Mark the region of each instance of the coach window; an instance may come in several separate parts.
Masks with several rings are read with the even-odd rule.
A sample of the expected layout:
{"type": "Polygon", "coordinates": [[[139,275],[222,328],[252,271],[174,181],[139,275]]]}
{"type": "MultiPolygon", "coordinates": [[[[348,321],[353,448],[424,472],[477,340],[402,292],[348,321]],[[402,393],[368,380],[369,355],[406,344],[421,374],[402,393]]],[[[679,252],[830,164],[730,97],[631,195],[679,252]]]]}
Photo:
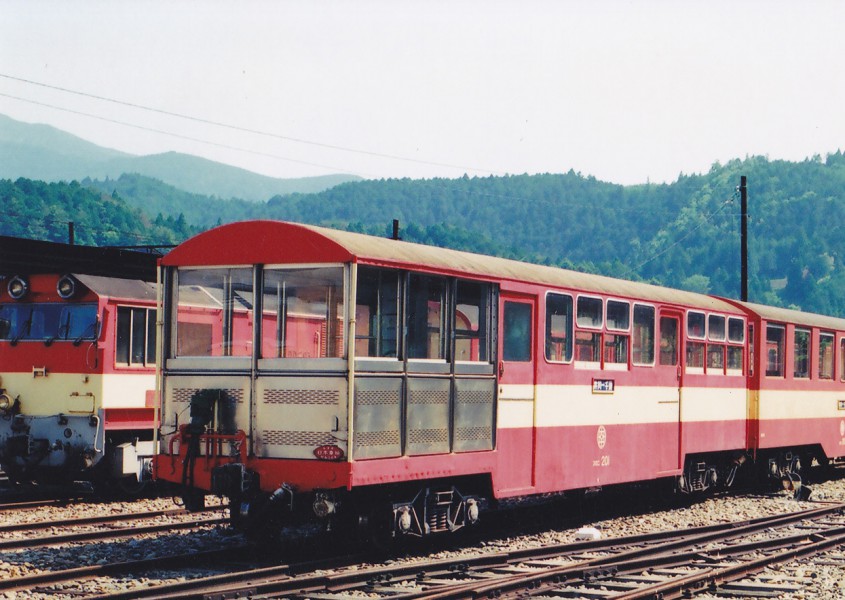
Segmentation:
{"type": "Polygon", "coordinates": [[[705,317],[704,313],[694,312],[689,312],[687,316],[687,336],[686,367],[695,370],[699,370],[703,371],[705,359],[705,317]]]}
{"type": "Polygon", "coordinates": [[[845,382],[845,336],[840,341],[840,380],[845,382]]]}
{"type": "Polygon", "coordinates": [[[785,333],[785,327],[778,325],[768,325],[766,333],[766,376],[779,377],[783,377],[785,372],[784,365],[785,333]]]}
{"type": "Polygon", "coordinates": [[[155,364],[155,309],[123,307],[117,307],[117,333],[115,357],[116,364],[139,366],[150,366],[155,364]]]}
{"type": "Polygon", "coordinates": [[[834,378],[834,360],[835,338],[834,334],[828,333],[821,333],[819,339],[819,379],[830,380],[834,378]]]}
{"type": "Polygon", "coordinates": [[[505,301],[504,305],[503,322],[503,361],[526,362],[531,360],[531,304],[505,301]]]}
{"type": "Polygon", "coordinates": [[[728,345],[726,348],[726,360],[727,374],[732,375],[741,375],[743,371],[743,346],[745,339],[745,325],[743,320],[735,317],[728,317],[728,345]]]}
{"type": "Polygon", "coordinates": [[[398,338],[399,272],[365,267],[358,268],[355,318],[355,357],[375,357],[394,358],[398,357],[398,338]]]}
{"type": "Polygon", "coordinates": [[[446,279],[439,277],[411,274],[409,281],[408,298],[407,337],[407,353],[409,359],[437,359],[442,360],[446,358],[445,346],[446,340],[445,332],[446,279]]]}
{"type": "Polygon", "coordinates": [[[723,316],[710,314],[708,318],[707,372],[713,374],[724,373],[724,364],[725,348],[724,344],[718,342],[725,342],[726,338],[726,318],[723,316]]]}
{"type": "Polygon", "coordinates": [[[491,287],[488,283],[459,280],[456,282],[455,301],[455,361],[491,362],[491,287]]]}
{"type": "Polygon", "coordinates": [[[605,335],[604,342],[604,364],[606,368],[627,368],[630,324],[630,303],[614,300],[608,300],[606,306],[606,327],[608,331],[605,335]]]}
{"type": "Polygon", "coordinates": [[[253,283],[253,268],[215,268],[211,269],[180,269],[177,273],[178,285],[174,290],[175,297],[173,303],[176,308],[176,322],[175,355],[185,357],[248,356],[252,355],[253,283]]]}
{"type": "Polygon", "coordinates": [[[603,304],[601,298],[583,297],[578,297],[577,302],[576,323],[579,329],[575,332],[575,360],[582,363],[596,363],[590,366],[599,366],[601,362],[601,330],[603,323],[603,304]],[[597,329],[599,331],[587,331],[581,328],[597,329]]]}
{"type": "Polygon", "coordinates": [[[634,365],[643,366],[649,366],[654,364],[655,352],[655,311],[654,307],[645,305],[635,304],[633,312],[632,355],[632,361],[634,365]]]}
{"type": "Polygon", "coordinates": [[[810,374],[810,330],[795,329],[794,336],[794,378],[809,378],[810,374]]]}
{"type": "Polygon", "coordinates": [[[573,344],[573,298],[568,295],[549,293],[546,298],[546,340],[545,347],[546,359],[551,362],[568,362],[572,360],[573,344]]]}
{"type": "Polygon", "coordinates": [[[263,307],[261,323],[262,358],[336,358],[344,356],[343,327],[344,304],[343,295],[343,267],[294,268],[268,268],[264,270],[263,283],[263,307]]]}

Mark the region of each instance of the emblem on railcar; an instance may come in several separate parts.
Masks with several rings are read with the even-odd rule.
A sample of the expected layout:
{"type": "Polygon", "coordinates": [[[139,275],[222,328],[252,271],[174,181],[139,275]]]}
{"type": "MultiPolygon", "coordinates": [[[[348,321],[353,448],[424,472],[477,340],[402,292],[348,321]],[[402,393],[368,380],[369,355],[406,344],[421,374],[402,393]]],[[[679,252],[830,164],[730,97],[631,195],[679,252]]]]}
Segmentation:
{"type": "Polygon", "coordinates": [[[600,449],[604,449],[607,439],[607,435],[605,427],[602,425],[598,427],[596,438],[597,444],[600,449]]]}

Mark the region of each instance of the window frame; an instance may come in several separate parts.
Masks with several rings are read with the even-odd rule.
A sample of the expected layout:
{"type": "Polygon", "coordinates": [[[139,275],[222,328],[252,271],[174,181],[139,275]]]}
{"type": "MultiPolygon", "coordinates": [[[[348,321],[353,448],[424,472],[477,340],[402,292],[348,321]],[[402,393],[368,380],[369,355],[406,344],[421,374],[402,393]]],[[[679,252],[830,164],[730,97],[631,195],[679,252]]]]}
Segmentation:
{"type": "Polygon", "coordinates": [[[658,311],[655,305],[635,301],[632,303],[631,318],[631,341],[630,356],[631,365],[637,367],[655,367],[657,359],[657,339],[658,311]],[[638,307],[649,309],[652,313],[651,322],[651,361],[639,363],[635,361],[634,356],[635,337],[636,313],[638,307]]]}
{"type": "Polygon", "coordinates": [[[575,346],[574,341],[576,325],[575,324],[575,317],[576,303],[574,294],[550,290],[547,290],[544,299],[545,320],[544,343],[544,357],[547,363],[554,364],[571,364],[574,360],[574,350],[575,346]],[[568,348],[564,346],[564,358],[561,360],[554,360],[549,357],[549,346],[551,339],[551,322],[549,308],[549,300],[551,296],[569,299],[571,311],[571,316],[569,320],[566,342],[568,343],[568,348]]]}
{"type": "Polygon", "coordinates": [[[126,304],[118,304],[115,308],[115,325],[114,366],[118,368],[147,369],[156,367],[156,342],[155,338],[156,332],[155,324],[157,311],[155,307],[126,304]],[[133,360],[133,351],[136,331],[135,324],[137,311],[144,311],[144,320],[142,333],[143,339],[143,360],[139,362],[133,360]],[[121,315],[128,313],[129,317],[128,326],[128,338],[126,344],[126,361],[118,360],[120,351],[119,339],[121,334],[121,315]]]}

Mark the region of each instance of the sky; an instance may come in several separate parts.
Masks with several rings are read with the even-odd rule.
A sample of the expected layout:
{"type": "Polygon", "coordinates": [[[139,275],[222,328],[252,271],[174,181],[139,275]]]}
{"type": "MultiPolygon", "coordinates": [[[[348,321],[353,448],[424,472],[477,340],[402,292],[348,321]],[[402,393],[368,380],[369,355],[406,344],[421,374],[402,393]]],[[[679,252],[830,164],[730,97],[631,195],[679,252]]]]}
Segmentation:
{"type": "Polygon", "coordinates": [[[280,178],[346,173],[368,178],[420,178],[575,172],[620,184],[674,181],[679,175],[706,172],[716,163],[758,155],[796,161],[845,149],[845,34],[845,2],[833,1],[531,0],[162,1],[0,0],[0,113],[24,122],[48,124],[100,145],[139,155],[177,150],[280,178]]]}

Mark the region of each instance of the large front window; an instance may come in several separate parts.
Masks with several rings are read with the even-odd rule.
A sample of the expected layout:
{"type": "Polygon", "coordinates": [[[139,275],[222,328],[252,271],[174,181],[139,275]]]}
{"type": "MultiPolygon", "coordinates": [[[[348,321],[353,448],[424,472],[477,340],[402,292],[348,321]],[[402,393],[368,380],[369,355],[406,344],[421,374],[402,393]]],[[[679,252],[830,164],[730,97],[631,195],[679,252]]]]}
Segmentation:
{"type": "Polygon", "coordinates": [[[175,355],[181,357],[252,356],[256,325],[260,328],[260,358],[318,358],[341,357],[345,353],[343,318],[344,312],[343,267],[269,268],[263,270],[261,279],[260,316],[256,324],[256,297],[254,287],[254,272],[252,268],[179,269],[173,304],[177,310],[175,344],[175,355]]]}
{"type": "Polygon", "coordinates": [[[0,339],[12,341],[33,340],[52,342],[58,340],[80,341],[94,339],[98,331],[97,305],[90,304],[31,303],[33,304],[10,304],[0,305],[0,339]]]}

